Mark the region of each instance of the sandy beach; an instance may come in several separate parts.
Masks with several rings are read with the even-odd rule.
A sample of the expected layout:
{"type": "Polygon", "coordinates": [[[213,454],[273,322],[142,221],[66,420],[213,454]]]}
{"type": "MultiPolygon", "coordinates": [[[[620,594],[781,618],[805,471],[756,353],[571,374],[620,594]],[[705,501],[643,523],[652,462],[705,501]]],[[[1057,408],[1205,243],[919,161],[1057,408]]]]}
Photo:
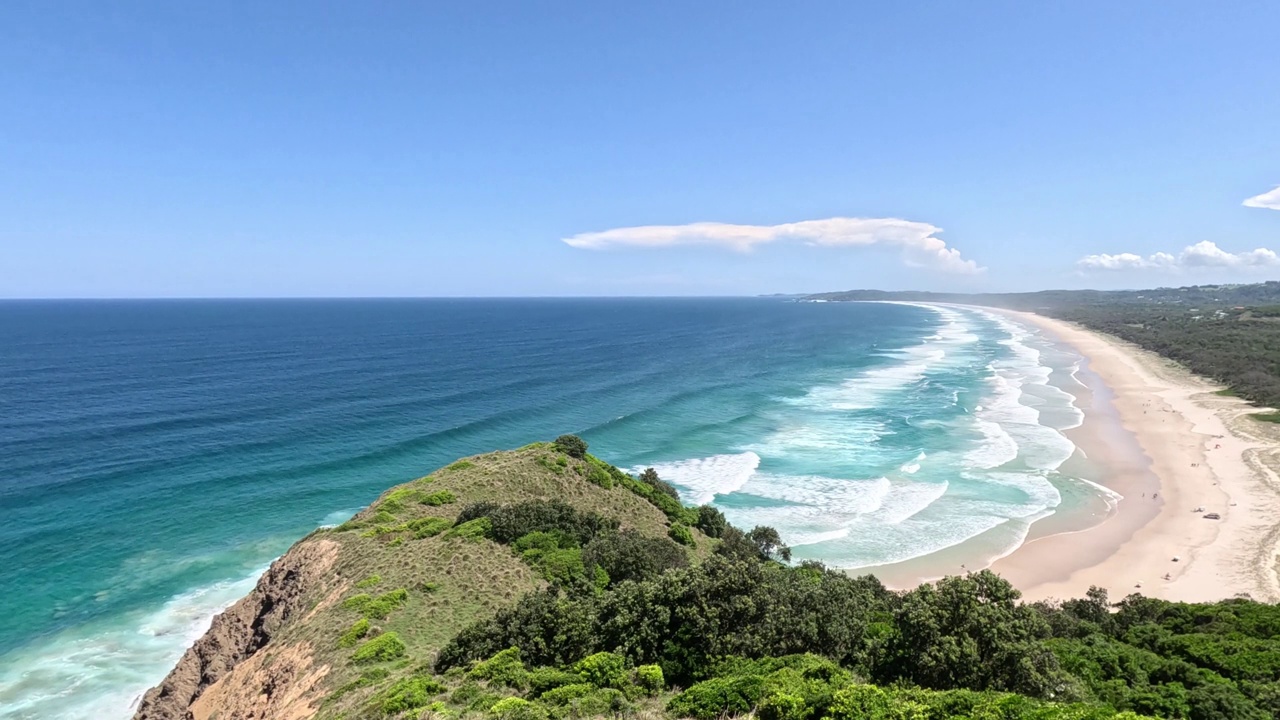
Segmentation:
{"type": "Polygon", "coordinates": [[[1108,588],[1114,600],[1135,592],[1168,600],[1202,601],[1241,596],[1280,602],[1280,583],[1277,579],[1277,544],[1280,533],[1280,426],[1247,417],[1259,410],[1238,399],[1215,394],[1221,386],[1194,375],[1174,363],[1119,340],[1061,321],[1030,313],[999,311],[1012,319],[1036,327],[1087,358],[1087,369],[1105,384],[1105,397],[1095,399],[1077,443],[1101,471],[1100,483],[1124,496],[1110,517],[1082,531],[1034,537],[1013,553],[991,565],[1032,599],[1080,597],[1092,585],[1108,588]],[[1113,437],[1126,430],[1132,437],[1113,437]]]}

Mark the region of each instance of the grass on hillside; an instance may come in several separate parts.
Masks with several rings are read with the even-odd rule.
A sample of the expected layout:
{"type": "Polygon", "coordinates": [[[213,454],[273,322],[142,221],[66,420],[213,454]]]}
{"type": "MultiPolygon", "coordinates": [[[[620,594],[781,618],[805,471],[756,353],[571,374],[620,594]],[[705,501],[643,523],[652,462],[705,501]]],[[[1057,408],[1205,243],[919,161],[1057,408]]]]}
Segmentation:
{"type": "MultiPolygon", "coordinates": [[[[648,501],[622,486],[601,487],[599,475],[600,462],[589,456],[583,459],[569,458],[549,443],[537,443],[515,451],[490,453],[461,460],[424,477],[391,489],[345,524],[308,536],[338,542],[339,550],[331,581],[310,598],[311,612],[275,633],[271,645],[281,648],[304,642],[311,645],[315,666],[329,665],[324,681],[331,692],[317,718],[364,718],[370,698],[391,688],[407,689],[447,641],[474,621],[487,617],[547,583],[510,548],[452,526],[461,508],[482,501],[509,503],[538,499],[561,500],[580,510],[619,520],[623,529],[633,529],[653,538],[665,538],[673,532],[668,516],[648,501]]],[[[715,543],[697,530],[681,527],[675,535],[691,534],[693,558],[706,558],[715,543]]]]}

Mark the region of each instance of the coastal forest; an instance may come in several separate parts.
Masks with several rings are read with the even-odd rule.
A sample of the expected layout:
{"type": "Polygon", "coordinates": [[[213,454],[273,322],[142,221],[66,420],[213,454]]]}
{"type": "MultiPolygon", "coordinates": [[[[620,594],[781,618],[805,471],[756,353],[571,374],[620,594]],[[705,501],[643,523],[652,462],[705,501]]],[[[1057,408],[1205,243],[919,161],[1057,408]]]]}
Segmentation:
{"type": "Polygon", "coordinates": [[[231,608],[161,684],[142,699],[138,720],[205,716],[191,709],[221,707],[227,717],[420,718],[495,720],[568,720],[603,717],[793,720],[1263,720],[1280,717],[1280,608],[1243,598],[1203,604],[1171,603],[1133,595],[1119,599],[1096,587],[1083,598],[1025,604],[1010,583],[985,570],[902,591],[890,591],[872,576],[855,577],[815,562],[792,563],[786,541],[772,527],[736,528],[714,506],[686,507],[672,487],[651,470],[634,476],[589,453],[581,438],[565,435],[553,442],[468,458],[388,492],[350,521],[309,535],[273,566],[251,596],[231,608]]]}
{"type": "MultiPolygon", "coordinates": [[[[854,300],[892,300],[954,302],[1029,311],[1077,323],[1091,329],[1110,334],[1178,362],[1194,372],[1226,384],[1230,392],[1265,407],[1280,408],[1280,282],[1235,285],[1211,285],[1136,291],[1048,291],[1031,293],[966,295],[910,292],[853,291],[814,295],[807,298],[834,301],[854,300]]],[[[1280,422],[1280,414],[1262,414],[1259,418],[1280,422]]]]}

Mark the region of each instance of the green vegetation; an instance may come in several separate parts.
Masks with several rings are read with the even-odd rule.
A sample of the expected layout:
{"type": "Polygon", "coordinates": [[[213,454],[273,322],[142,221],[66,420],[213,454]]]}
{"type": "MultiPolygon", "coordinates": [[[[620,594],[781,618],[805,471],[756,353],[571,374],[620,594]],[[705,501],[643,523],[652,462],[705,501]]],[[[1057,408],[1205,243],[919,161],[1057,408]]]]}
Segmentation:
{"type": "Polygon", "coordinates": [[[426,505],[431,506],[438,506],[455,503],[457,499],[454,493],[448,490],[443,490],[429,494],[424,497],[421,502],[426,505]]]}
{"type": "Polygon", "coordinates": [[[693,538],[692,533],[689,527],[680,523],[673,523],[668,534],[671,539],[682,545],[690,546],[694,546],[695,542],[693,538]]]}
{"type": "Polygon", "coordinates": [[[570,720],[605,717],[717,718],[752,714],[761,720],[1104,720],[1258,720],[1280,716],[1280,610],[1244,599],[1193,605],[1131,597],[1113,603],[1102,590],[1062,603],[1025,604],[1005,581],[988,571],[950,578],[906,592],[889,591],[872,577],[855,577],[812,563],[790,564],[786,540],[771,528],[735,529],[715,507],[685,508],[655,472],[633,477],[585,452],[577,458],[545,442],[511,452],[477,456],[390,491],[347,524],[311,535],[303,544],[327,544],[333,566],[303,597],[304,612],[272,631],[271,647],[303,643],[325,668],[317,718],[324,720],[379,718],[570,720]],[[441,506],[424,505],[423,498],[446,489],[457,500],[441,506]],[[608,486],[589,480],[593,469],[608,474],[608,486]]]}
{"type": "Polygon", "coordinates": [[[444,692],[446,687],[438,681],[428,676],[414,676],[399,680],[377,695],[373,704],[382,716],[394,716],[400,713],[425,707],[430,704],[434,697],[444,692]]]}
{"type": "Polygon", "coordinates": [[[581,459],[585,458],[588,448],[587,443],[580,438],[574,435],[562,435],[553,442],[553,447],[557,450],[573,458],[581,459]]]}
{"type": "Polygon", "coordinates": [[[359,664],[366,664],[394,660],[405,656],[407,647],[396,632],[388,632],[365,642],[356,649],[351,658],[352,662],[359,664]]]}
{"type": "Polygon", "coordinates": [[[369,619],[384,619],[393,611],[405,603],[409,597],[406,589],[400,588],[375,597],[364,593],[353,596],[343,602],[342,607],[356,612],[369,619]]]}
{"type": "Polygon", "coordinates": [[[339,641],[339,646],[344,647],[353,647],[358,641],[366,636],[370,628],[370,624],[368,618],[361,618],[354,623],[349,629],[340,636],[339,641]]]}

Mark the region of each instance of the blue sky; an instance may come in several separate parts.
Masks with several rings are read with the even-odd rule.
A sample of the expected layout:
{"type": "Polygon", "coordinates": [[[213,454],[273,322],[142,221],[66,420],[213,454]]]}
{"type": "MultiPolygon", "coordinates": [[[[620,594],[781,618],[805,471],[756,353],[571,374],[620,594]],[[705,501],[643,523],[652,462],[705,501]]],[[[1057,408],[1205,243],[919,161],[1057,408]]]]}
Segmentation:
{"type": "Polygon", "coordinates": [[[1132,2],[686,3],[81,3],[8,1],[0,5],[0,297],[488,295],[725,295],[859,288],[977,290],[1145,286],[1280,278],[1280,193],[1267,194],[1280,183],[1280,73],[1276,72],[1277,3],[1132,2]]]}

